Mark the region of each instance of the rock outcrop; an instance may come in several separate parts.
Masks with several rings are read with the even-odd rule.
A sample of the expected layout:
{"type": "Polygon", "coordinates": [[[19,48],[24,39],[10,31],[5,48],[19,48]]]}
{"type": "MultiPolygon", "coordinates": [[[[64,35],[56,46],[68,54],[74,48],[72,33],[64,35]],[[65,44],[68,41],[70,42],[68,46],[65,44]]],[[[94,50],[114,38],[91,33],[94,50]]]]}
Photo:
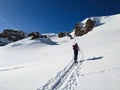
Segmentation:
{"type": "Polygon", "coordinates": [[[32,32],[28,34],[28,36],[32,36],[31,40],[32,39],[35,39],[40,37],[40,33],[38,32],[32,32]]]}
{"type": "Polygon", "coordinates": [[[95,22],[89,18],[86,22],[85,25],[82,23],[77,23],[75,26],[75,31],[74,35],[77,36],[81,36],[87,33],[93,29],[95,24],[95,22]]]}
{"type": "Polygon", "coordinates": [[[89,18],[86,22],[85,25],[85,29],[87,32],[91,31],[94,27],[95,26],[95,22],[89,18]]]}
{"type": "Polygon", "coordinates": [[[73,39],[73,38],[70,33],[66,32],[60,32],[59,34],[58,32],[58,37],[61,38],[67,36],[71,38],[69,39],[73,39]]]}
{"type": "Polygon", "coordinates": [[[38,32],[32,32],[28,34],[28,37],[32,36],[33,37],[30,39],[34,40],[32,39],[43,38],[48,38],[47,35],[43,35],[38,32]]]}
{"type": "Polygon", "coordinates": [[[26,36],[26,35],[23,31],[19,30],[9,29],[5,29],[5,31],[4,29],[2,33],[0,33],[0,46],[3,46],[11,42],[14,42],[25,38],[26,36]]]}
{"type": "Polygon", "coordinates": [[[0,38],[5,38],[9,40],[10,41],[14,41],[12,42],[17,41],[26,37],[25,33],[24,32],[20,30],[6,29],[1,33],[0,34],[0,38]]]}

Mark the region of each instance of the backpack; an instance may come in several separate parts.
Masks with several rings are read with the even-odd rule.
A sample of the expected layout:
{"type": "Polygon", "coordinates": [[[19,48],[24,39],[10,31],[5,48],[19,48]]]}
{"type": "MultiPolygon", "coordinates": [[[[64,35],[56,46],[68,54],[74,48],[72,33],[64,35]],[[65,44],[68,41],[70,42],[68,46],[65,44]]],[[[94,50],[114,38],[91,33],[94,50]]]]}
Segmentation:
{"type": "Polygon", "coordinates": [[[73,45],[73,50],[78,50],[78,46],[77,45],[73,45]]]}

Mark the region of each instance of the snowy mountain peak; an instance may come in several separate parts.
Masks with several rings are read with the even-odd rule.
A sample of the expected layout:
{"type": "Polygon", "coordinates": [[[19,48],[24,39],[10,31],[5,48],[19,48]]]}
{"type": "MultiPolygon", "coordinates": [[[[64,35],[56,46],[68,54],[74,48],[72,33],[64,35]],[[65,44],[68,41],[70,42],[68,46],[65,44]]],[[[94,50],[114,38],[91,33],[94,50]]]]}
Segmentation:
{"type": "MultiPolygon", "coordinates": [[[[120,14],[116,14],[116,15],[103,16],[90,17],[91,20],[95,21],[96,25],[98,26],[102,24],[104,24],[116,18],[119,19],[120,18],[120,14]]],[[[90,18],[87,18],[81,22],[84,24],[86,23],[86,21],[90,18]]]]}
{"type": "Polygon", "coordinates": [[[107,16],[95,17],[86,18],[86,19],[80,22],[76,23],[75,28],[72,33],[74,36],[82,36],[86,34],[90,31],[91,31],[96,27],[100,26],[104,24],[110,23],[112,21],[120,18],[120,14],[116,14],[116,15],[107,16]]]}

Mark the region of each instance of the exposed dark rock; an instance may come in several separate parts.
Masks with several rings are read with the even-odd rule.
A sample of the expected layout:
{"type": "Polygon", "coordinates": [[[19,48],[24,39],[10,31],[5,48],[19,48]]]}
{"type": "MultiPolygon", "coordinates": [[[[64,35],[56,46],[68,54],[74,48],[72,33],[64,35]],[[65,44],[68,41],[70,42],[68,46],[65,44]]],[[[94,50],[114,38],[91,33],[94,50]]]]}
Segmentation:
{"type": "Polygon", "coordinates": [[[0,46],[3,46],[9,43],[10,43],[10,41],[4,38],[0,38],[0,46]]]}
{"type": "Polygon", "coordinates": [[[28,34],[28,36],[32,36],[32,39],[35,39],[40,37],[40,33],[38,32],[30,32],[32,33],[28,34]]]}
{"type": "Polygon", "coordinates": [[[41,35],[40,38],[48,38],[47,35],[41,35]]]}
{"type": "Polygon", "coordinates": [[[61,38],[67,36],[71,38],[69,39],[73,39],[72,35],[70,33],[66,32],[60,32],[59,34],[58,32],[58,37],[61,38]]]}
{"type": "Polygon", "coordinates": [[[85,30],[77,30],[79,31],[75,32],[75,36],[81,36],[85,34],[86,33],[85,30]]]}
{"type": "Polygon", "coordinates": [[[82,29],[83,25],[83,24],[78,22],[77,24],[76,22],[75,29],[78,30],[82,29]]]}
{"type": "Polygon", "coordinates": [[[6,29],[1,33],[0,34],[0,38],[5,38],[9,40],[10,41],[17,41],[26,37],[25,33],[24,32],[20,30],[6,29]]]}
{"type": "Polygon", "coordinates": [[[43,35],[38,32],[30,32],[32,33],[28,34],[28,36],[32,36],[32,39],[43,38],[48,38],[47,35],[43,35]]]}
{"type": "Polygon", "coordinates": [[[0,34],[0,46],[3,46],[11,42],[14,42],[25,38],[26,36],[26,35],[23,31],[19,30],[10,29],[6,29],[1,33],[0,34]]]}
{"type": "Polygon", "coordinates": [[[93,29],[95,24],[95,22],[89,18],[86,22],[85,25],[85,26],[84,28],[82,23],[77,23],[75,26],[75,34],[74,32],[75,36],[81,36],[87,33],[93,29]]]}
{"type": "Polygon", "coordinates": [[[58,37],[61,38],[66,36],[66,33],[62,32],[60,32],[59,34],[58,32],[58,37]]]}
{"type": "Polygon", "coordinates": [[[82,27],[82,23],[77,23],[75,26],[75,36],[80,36],[84,35],[85,31],[86,30],[82,30],[83,26],[82,27]]]}
{"type": "Polygon", "coordinates": [[[72,35],[70,33],[66,33],[66,36],[70,37],[70,39],[73,39],[72,35]]]}
{"type": "Polygon", "coordinates": [[[95,23],[94,21],[89,18],[86,22],[85,24],[85,28],[87,32],[91,31],[94,27],[95,23]]]}

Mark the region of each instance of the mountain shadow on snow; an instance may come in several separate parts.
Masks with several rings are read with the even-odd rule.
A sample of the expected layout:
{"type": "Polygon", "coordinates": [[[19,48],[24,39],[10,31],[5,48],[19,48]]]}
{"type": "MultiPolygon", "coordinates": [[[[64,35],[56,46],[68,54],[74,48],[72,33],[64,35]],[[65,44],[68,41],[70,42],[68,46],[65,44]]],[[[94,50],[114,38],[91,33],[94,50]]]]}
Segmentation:
{"type": "Polygon", "coordinates": [[[27,45],[39,45],[43,44],[50,45],[58,45],[57,42],[55,42],[51,40],[48,38],[40,38],[33,40],[29,39],[31,38],[28,38],[24,39],[20,41],[13,43],[10,44],[11,47],[17,47],[27,45]],[[26,42],[28,43],[23,43],[26,42]]]}
{"type": "Polygon", "coordinates": [[[58,43],[51,40],[52,39],[46,38],[40,38],[36,39],[31,43],[28,45],[37,44],[41,44],[54,45],[58,45],[58,43]]]}

